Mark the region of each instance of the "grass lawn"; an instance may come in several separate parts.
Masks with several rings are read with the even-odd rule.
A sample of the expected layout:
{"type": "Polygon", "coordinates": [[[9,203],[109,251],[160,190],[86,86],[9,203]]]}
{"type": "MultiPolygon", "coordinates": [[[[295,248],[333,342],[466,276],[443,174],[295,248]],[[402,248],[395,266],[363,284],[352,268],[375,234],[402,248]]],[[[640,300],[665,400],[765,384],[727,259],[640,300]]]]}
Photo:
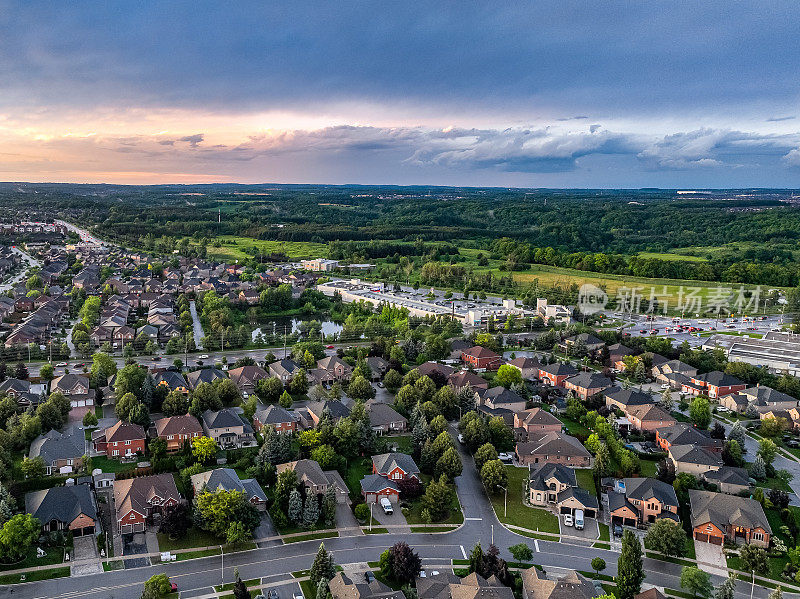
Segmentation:
{"type": "MultiPolygon", "coordinates": [[[[215,591],[219,592],[233,590],[234,583],[227,583],[223,585],[217,585],[213,587],[215,591]]],[[[243,581],[248,588],[257,586],[261,584],[261,579],[257,578],[243,581]]]]}
{"type": "Polygon", "coordinates": [[[17,584],[23,582],[32,582],[70,576],[70,567],[64,567],[62,568],[55,568],[44,570],[28,572],[25,575],[25,580],[21,580],[22,575],[18,574],[0,576],[0,585],[6,585],[17,584]]]}
{"type": "Polygon", "coordinates": [[[220,550],[217,546],[217,548],[208,549],[196,551],[182,553],[176,554],[176,560],[181,561],[218,555],[220,554],[220,550]]]}
{"type": "Polygon", "coordinates": [[[570,435],[584,438],[584,439],[591,435],[591,431],[583,425],[578,422],[569,419],[564,416],[560,416],[559,418],[562,422],[570,435]]]}
{"type": "Polygon", "coordinates": [[[259,240],[240,236],[224,235],[217,238],[221,243],[221,247],[208,246],[208,257],[223,260],[242,260],[253,255],[245,250],[255,247],[267,253],[278,252],[286,254],[290,258],[323,258],[328,256],[327,244],[322,243],[300,242],[286,242],[270,240],[259,240]]]}
{"type": "Polygon", "coordinates": [[[361,496],[361,489],[360,482],[363,477],[372,472],[372,461],[367,458],[353,460],[349,465],[344,476],[344,480],[348,487],[351,498],[356,499],[361,496]]]}
{"type": "Polygon", "coordinates": [[[602,523],[598,523],[599,529],[599,540],[604,541],[610,541],[610,536],[609,525],[602,523]]]}
{"type": "Polygon", "coordinates": [[[362,527],[362,531],[366,534],[388,534],[388,529],[380,527],[373,526],[371,531],[369,527],[362,527]]]}
{"type": "Polygon", "coordinates": [[[590,492],[593,496],[597,496],[596,488],[593,476],[593,473],[591,469],[575,469],[578,485],[581,488],[590,492]]]}
{"type": "Polygon", "coordinates": [[[136,466],[136,462],[123,463],[119,460],[111,459],[104,456],[91,457],[92,463],[92,469],[100,468],[104,473],[118,473],[133,470],[136,466]]]}
{"type": "Polygon", "coordinates": [[[655,478],[657,473],[657,469],[658,461],[641,458],[640,460],[641,470],[641,476],[655,478]]]}
{"type": "Polygon", "coordinates": [[[313,586],[312,582],[309,580],[304,580],[299,583],[303,594],[306,599],[314,599],[316,595],[316,590],[313,586]]]}
{"type": "Polygon", "coordinates": [[[95,412],[95,416],[99,419],[103,418],[103,407],[101,406],[95,406],[94,410],[95,412]]]}
{"type": "Polygon", "coordinates": [[[41,566],[59,564],[63,562],[64,558],[64,551],[62,547],[54,548],[51,547],[45,548],[46,555],[41,558],[37,558],[36,548],[32,546],[28,548],[27,556],[22,561],[11,564],[4,564],[0,563],[0,571],[7,570],[13,570],[41,566]]]}
{"type": "Polygon", "coordinates": [[[507,513],[504,517],[504,493],[492,494],[490,498],[498,518],[502,522],[535,531],[548,532],[558,534],[560,529],[557,517],[550,512],[544,509],[528,507],[523,502],[524,485],[528,475],[528,469],[507,465],[506,470],[508,477],[508,490],[507,513]]]}
{"type": "Polygon", "coordinates": [[[396,444],[398,452],[409,454],[413,453],[413,439],[411,435],[400,435],[396,436],[386,436],[382,438],[389,444],[396,444]]]}
{"type": "Polygon", "coordinates": [[[701,262],[705,262],[708,260],[702,257],[669,253],[647,252],[639,252],[636,256],[646,259],[656,259],[668,261],[682,261],[701,262]]]}
{"type": "Polygon", "coordinates": [[[757,481],[756,486],[761,487],[767,489],[771,489],[776,488],[788,492],[792,492],[792,488],[786,483],[782,480],[777,478],[768,478],[762,481],[757,481]]]}
{"type": "Polygon", "coordinates": [[[421,526],[411,526],[411,533],[431,533],[448,532],[456,529],[457,528],[456,524],[451,526],[429,526],[425,527],[421,526]]]}
{"type": "Polygon", "coordinates": [[[168,535],[161,533],[157,533],[160,551],[168,551],[180,549],[186,549],[198,547],[215,547],[223,544],[216,536],[212,534],[194,527],[190,527],[187,531],[184,537],[174,540],[170,539],[168,535]]]}

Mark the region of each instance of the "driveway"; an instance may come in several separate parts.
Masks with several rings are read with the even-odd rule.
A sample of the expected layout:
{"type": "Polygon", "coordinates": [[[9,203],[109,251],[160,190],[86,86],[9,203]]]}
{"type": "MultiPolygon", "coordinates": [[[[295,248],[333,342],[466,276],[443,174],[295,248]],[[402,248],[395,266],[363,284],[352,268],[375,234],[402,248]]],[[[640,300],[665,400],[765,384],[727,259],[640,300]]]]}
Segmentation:
{"type": "Polygon", "coordinates": [[[724,554],[723,546],[696,540],[694,542],[696,558],[699,567],[703,570],[711,574],[725,577],[727,574],[726,568],[727,564],[724,554]]]}
{"type": "Polygon", "coordinates": [[[75,564],[71,566],[71,576],[81,576],[100,573],[104,570],[98,559],[97,540],[94,535],[88,535],[84,536],[74,537],[73,544],[74,548],[73,557],[75,564]],[[85,561],[89,563],[80,563],[85,561]]]}
{"type": "MultiPolygon", "coordinates": [[[[364,534],[361,529],[360,526],[353,513],[350,505],[346,503],[337,503],[336,510],[336,527],[340,529],[345,528],[354,528],[354,530],[340,531],[340,536],[358,536],[364,534]]],[[[380,510],[379,506],[375,506],[373,509],[373,513],[380,510]]]]}
{"type": "MultiPolygon", "coordinates": [[[[253,535],[256,539],[277,536],[277,531],[268,513],[264,512],[260,514],[261,516],[261,521],[258,527],[254,530],[253,535]]],[[[277,545],[281,545],[283,541],[277,540],[259,542],[257,547],[262,548],[277,545]]]]}
{"type": "Polygon", "coordinates": [[[403,514],[399,504],[393,504],[393,514],[385,514],[379,503],[372,506],[372,515],[375,520],[382,525],[401,526],[405,528],[394,528],[389,530],[393,534],[399,534],[410,533],[410,528],[403,514]]]}
{"type": "Polygon", "coordinates": [[[559,515],[560,533],[565,536],[570,538],[567,540],[572,543],[585,544],[592,545],[599,537],[599,528],[597,520],[593,518],[585,518],[584,523],[584,528],[581,530],[564,525],[563,515],[559,515]]]}
{"type": "MultiPolygon", "coordinates": [[[[123,550],[122,556],[146,555],[148,552],[147,541],[145,533],[134,533],[132,534],[125,534],[121,535],[123,550]]],[[[145,557],[124,559],[124,565],[126,569],[132,568],[145,567],[151,565],[149,558],[145,557]]]]}

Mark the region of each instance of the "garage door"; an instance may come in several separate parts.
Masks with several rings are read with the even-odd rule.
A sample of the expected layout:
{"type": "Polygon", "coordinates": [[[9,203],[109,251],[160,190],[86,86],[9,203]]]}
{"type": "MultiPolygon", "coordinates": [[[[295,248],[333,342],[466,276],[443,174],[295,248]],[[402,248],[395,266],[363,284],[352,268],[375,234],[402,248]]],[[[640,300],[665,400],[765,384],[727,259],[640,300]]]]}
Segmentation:
{"type": "Polygon", "coordinates": [[[723,543],[723,538],[718,536],[710,535],[708,537],[708,542],[717,545],[722,545],[723,543]]]}
{"type": "Polygon", "coordinates": [[[708,535],[704,533],[696,532],[695,535],[695,539],[702,542],[708,542],[708,535]]]}
{"type": "Polygon", "coordinates": [[[595,510],[590,510],[585,510],[585,516],[588,517],[594,518],[596,515],[595,510]]]}
{"type": "Polygon", "coordinates": [[[133,526],[130,524],[125,524],[121,526],[120,532],[123,534],[132,533],[133,531],[133,526]]]}
{"type": "Polygon", "coordinates": [[[563,514],[572,514],[572,510],[571,508],[562,506],[560,509],[560,513],[563,514]]]}

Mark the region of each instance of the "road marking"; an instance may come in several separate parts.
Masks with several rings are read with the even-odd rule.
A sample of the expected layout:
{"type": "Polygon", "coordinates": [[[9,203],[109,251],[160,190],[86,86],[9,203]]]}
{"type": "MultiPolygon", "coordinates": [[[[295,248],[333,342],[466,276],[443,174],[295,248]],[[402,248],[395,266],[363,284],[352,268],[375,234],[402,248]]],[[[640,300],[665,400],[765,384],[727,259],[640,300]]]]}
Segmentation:
{"type": "Polygon", "coordinates": [[[468,517],[464,519],[467,521],[482,521],[482,518],[476,517],[468,517]]]}
{"type": "Polygon", "coordinates": [[[536,552],[540,552],[539,544],[538,543],[538,539],[534,539],[534,543],[536,552]]]}
{"type": "Polygon", "coordinates": [[[467,559],[467,555],[465,549],[463,545],[461,545],[460,548],[464,559],[467,559]]]}

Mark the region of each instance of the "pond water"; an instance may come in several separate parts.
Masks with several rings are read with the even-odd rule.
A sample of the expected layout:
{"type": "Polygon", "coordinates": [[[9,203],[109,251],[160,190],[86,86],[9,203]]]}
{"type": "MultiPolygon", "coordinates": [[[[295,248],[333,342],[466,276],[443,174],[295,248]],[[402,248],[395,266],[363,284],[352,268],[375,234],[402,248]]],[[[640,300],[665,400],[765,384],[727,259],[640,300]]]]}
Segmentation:
{"type": "MultiPolygon", "coordinates": [[[[252,332],[252,338],[254,339],[262,332],[266,335],[270,335],[299,332],[301,324],[304,320],[290,317],[276,317],[269,319],[252,332]]],[[[330,320],[310,319],[308,320],[317,320],[321,325],[321,330],[324,337],[340,333],[343,329],[343,326],[330,320]]]]}

